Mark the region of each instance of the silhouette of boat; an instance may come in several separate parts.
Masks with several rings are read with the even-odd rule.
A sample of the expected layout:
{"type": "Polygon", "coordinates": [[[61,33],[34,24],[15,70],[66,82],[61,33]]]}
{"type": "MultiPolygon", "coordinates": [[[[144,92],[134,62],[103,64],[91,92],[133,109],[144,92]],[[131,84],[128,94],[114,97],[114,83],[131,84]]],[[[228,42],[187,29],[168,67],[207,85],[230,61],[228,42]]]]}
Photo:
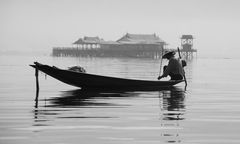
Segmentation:
{"type": "Polygon", "coordinates": [[[45,65],[34,61],[34,65],[29,65],[36,69],[41,71],[50,76],[60,81],[73,86],[79,87],[83,89],[148,89],[157,88],[170,87],[177,84],[181,82],[183,82],[183,80],[179,80],[161,81],[155,80],[157,81],[145,80],[141,80],[129,79],[113,77],[97,75],[66,70],[58,68],[54,66],[45,65]]]}

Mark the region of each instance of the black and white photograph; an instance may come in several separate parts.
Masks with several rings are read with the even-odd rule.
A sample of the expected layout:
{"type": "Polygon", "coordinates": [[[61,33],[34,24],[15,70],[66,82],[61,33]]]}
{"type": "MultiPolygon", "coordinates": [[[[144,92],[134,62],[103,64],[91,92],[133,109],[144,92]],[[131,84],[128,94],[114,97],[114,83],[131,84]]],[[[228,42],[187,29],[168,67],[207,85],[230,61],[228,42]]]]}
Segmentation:
{"type": "Polygon", "coordinates": [[[173,144],[240,144],[240,138],[240,0],[235,0],[0,0],[0,144],[173,144]]]}

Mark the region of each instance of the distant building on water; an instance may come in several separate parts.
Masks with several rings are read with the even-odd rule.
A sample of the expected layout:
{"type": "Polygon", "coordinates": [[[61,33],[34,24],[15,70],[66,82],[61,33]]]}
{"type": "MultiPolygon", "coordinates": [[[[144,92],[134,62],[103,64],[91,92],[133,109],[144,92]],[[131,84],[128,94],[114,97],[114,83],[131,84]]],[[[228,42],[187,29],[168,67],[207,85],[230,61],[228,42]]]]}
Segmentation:
{"type": "Polygon", "coordinates": [[[52,51],[53,56],[72,56],[93,57],[135,57],[156,58],[160,58],[164,49],[166,42],[164,41],[155,34],[130,34],[128,33],[116,41],[106,41],[98,37],[86,37],[80,38],[76,41],[73,43],[73,47],[57,47],[53,48],[53,53],[52,51]]]}
{"type": "Polygon", "coordinates": [[[193,53],[197,53],[197,50],[193,48],[193,41],[194,37],[191,35],[182,35],[180,39],[181,39],[181,48],[180,50],[182,54],[186,59],[191,58],[193,57],[193,53]]]}

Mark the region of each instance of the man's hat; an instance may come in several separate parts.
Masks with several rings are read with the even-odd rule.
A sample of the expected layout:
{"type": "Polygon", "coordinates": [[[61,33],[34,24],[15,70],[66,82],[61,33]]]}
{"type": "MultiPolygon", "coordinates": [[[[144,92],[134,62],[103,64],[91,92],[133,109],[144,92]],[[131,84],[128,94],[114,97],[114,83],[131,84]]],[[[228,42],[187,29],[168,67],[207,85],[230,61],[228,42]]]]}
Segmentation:
{"type": "Polygon", "coordinates": [[[175,51],[167,51],[162,57],[162,58],[166,58],[170,56],[174,56],[175,55],[175,51]]]}

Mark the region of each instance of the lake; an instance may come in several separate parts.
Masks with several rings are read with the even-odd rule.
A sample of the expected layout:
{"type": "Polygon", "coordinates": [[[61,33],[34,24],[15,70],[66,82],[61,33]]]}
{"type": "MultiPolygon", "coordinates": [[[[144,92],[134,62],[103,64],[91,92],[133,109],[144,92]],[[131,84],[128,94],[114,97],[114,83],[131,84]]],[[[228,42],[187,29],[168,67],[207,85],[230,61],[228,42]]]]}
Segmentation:
{"type": "MultiPolygon", "coordinates": [[[[240,144],[240,91],[239,87],[240,75],[240,59],[199,58],[188,61],[185,69],[188,85],[185,90],[184,83],[179,84],[172,88],[162,90],[148,91],[105,91],[100,92],[92,91],[82,91],[75,87],[64,84],[42,73],[39,76],[40,90],[38,104],[34,100],[36,95],[34,69],[28,65],[36,61],[45,64],[54,65],[60,68],[65,68],[76,65],[80,65],[86,69],[88,73],[127,78],[151,80],[156,80],[159,73],[160,60],[124,58],[83,58],[39,56],[0,55],[0,144],[31,144],[35,143],[58,144],[131,144],[138,143],[147,144],[164,143],[201,144],[240,144]]],[[[163,64],[168,63],[163,60],[163,64]]]]}

